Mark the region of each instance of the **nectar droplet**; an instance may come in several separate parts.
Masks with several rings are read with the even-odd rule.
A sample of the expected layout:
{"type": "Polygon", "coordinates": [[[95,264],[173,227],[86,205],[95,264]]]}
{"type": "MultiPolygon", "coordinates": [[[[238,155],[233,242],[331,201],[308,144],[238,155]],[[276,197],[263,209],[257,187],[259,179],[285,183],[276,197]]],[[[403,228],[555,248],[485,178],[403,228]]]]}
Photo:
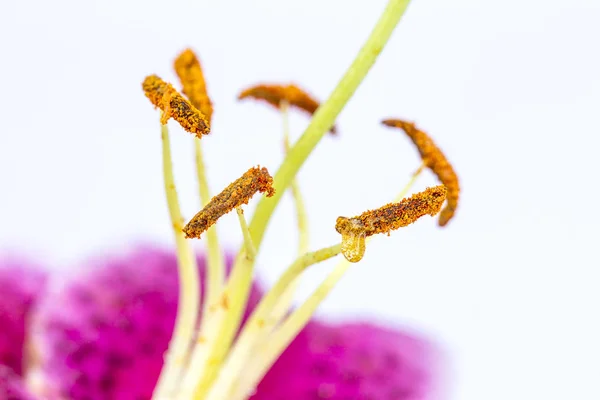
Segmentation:
{"type": "Polygon", "coordinates": [[[350,232],[348,233],[343,233],[342,236],[341,251],[345,258],[350,262],[354,263],[358,262],[363,258],[365,251],[365,235],[350,232]]]}

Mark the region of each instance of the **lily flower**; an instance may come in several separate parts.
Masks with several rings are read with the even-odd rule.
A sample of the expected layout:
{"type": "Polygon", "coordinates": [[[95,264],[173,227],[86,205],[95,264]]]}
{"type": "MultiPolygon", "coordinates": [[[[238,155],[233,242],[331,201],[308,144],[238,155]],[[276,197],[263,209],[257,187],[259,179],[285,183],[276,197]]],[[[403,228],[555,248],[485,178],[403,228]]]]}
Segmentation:
{"type": "MultiPolygon", "coordinates": [[[[183,90],[153,74],[142,80],[142,90],[153,106],[159,110],[164,188],[175,242],[175,254],[149,246],[142,246],[127,254],[100,258],[86,262],[75,276],[58,277],[32,294],[41,293],[34,308],[26,308],[35,300],[22,289],[31,279],[15,279],[16,300],[7,300],[8,309],[17,310],[25,329],[10,331],[11,355],[0,370],[0,393],[8,399],[52,399],[255,400],[362,399],[431,400],[440,398],[440,351],[421,335],[366,322],[332,324],[312,318],[316,309],[352,265],[362,260],[369,241],[376,235],[407,227],[426,216],[438,215],[450,192],[452,218],[460,190],[453,170],[454,185],[444,176],[439,186],[424,188],[407,196],[422,167],[413,176],[392,202],[351,217],[340,216],[329,226],[340,234],[338,242],[312,251],[307,228],[307,215],[296,175],[319,141],[334,127],[335,119],[378,57],[408,5],[408,0],[390,0],[373,32],[329,98],[321,104],[296,84],[258,85],[259,91],[245,90],[239,98],[255,97],[277,107],[283,116],[286,158],[272,177],[267,167],[252,166],[216,195],[211,194],[205,169],[201,143],[210,139],[213,108],[198,56],[188,48],[173,63],[183,90]],[[255,263],[267,226],[283,194],[289,187],[293,194],[299,231],[298,256],[271,288],[262,290],[255,279],[255,263]],[[169,125],[171,119],[193,136],[201,207],[194,216],[184,220],[173,175],[169,125]],[[340,256],[339,262],[306,300],[293,308],[294,291],[304,272],[315,264],[340,256]],[[235,209],[244,240],[236,256],[220,247],[215,225],[221,217],[235,209]],[[293,144],[287,130],[287,113],[291,105],[313,116],[303,135],[293,144]],[[263,194],[248,223],[243,207],[255,196],[263,194]],[[198,256],[193,250],[198,241],[206,250],[198,256]]],[[[426,162],[430,152],[421,151],[424,165],[435,171],[438,165],[426,162]]],[[[0,314],[0,318],[11,318],[11,314],[0,314]]]]}

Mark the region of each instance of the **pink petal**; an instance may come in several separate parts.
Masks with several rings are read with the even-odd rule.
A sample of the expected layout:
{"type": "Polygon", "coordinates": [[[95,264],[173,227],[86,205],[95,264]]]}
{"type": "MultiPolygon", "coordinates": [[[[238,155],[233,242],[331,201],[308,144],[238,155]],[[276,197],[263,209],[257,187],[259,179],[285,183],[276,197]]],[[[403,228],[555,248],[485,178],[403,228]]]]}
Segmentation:
{"type": "Polygon", "coordinates": [[[396,330],[366,323],[352,323],[333,326],[318,322],[311,322],[298,336],[280,358],[258,386],[257,391],[251,400],[311,400],[318,399],[341,400],[430,400],[438,398],[439,360],[437,353],[429,343],[422,338],[396,330]]]}
{"type": "MultiPolygon", "coordinates": [[[[34,341],[39,357],[36,368],[43,381],[43,393],[50,398],[65,396],[71,399],[112,400],[150,399],[163,363],[163,357],[172,334],[178,299],[178,283],[176,259],[174,254],[145,246],[124,257],[98,260],[93,267],[85,266],[85,272],[71,281],[62,289],[48,296],[37,314],[35,321],[34,341]]],[[[260,292],[255,285],[250,296],[250,307],[254,307],[260,298],[260,292]]],[[[204,259],[198,258],[202,279],[204,279],[204,259]]]]}
{"type": "Polygon", "coordinates": [[[43,290],[46,280],[43,272],[27,263],[14,259],[0,261],[0,365],[8,366],[18,375],[22,374],[23,365],[22,364],[26,322],[32,307],[37,299],[39,293],[43,290]]]}
{"type": "Polygon", "coordinates": [[[11,369],[6,366],[0,365],[0,399],[5,400],[35,400],[35,397],[27,391],[20,377],[11,369]]]}

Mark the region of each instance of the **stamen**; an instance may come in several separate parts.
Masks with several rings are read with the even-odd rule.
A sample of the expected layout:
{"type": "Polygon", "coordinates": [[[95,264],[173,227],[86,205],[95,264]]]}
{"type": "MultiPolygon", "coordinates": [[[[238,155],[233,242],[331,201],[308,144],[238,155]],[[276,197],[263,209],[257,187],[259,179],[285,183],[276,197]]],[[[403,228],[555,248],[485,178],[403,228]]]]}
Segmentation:
{"type": "Polygon", "coordinates": [[[198,138],[209,133],[210,129],[209,124],[204,115],[176,91],[171,84],[167,83],[156,75],[149,75],[143,82],[142,86],[146,96],[154,106],[162,110],[161,124],[166,124],[169,118],[173,118],[187,131],[195,134],[198,138]]]}
{"type": "Polygon", "coordinates": [[[218,220],[222,216],[226,214],[235,208],[248,203],[251,197],[258,192],[265,193],[267,197],[273,196],[275,192],[272,186],[273,180],[266,168],[252,167],[244,175],[232,183],[219,194],[211,199],[207,206],[197,213],[183,229],[187,238],[197,238],[218,220]]]}
{"type": "Polygon", "coordinates": [[[252,240],[244,214],[242,207],[237,207],[236,210],[238,217],[241,230],[242,230],[244,242],[244,246],[246,253],[246,257],[248,261],[253,262],[256,256],[256,252],[252,243],[252,240]]]}
{"type": "Polygon", "coordinates": [[[457,207],[460,191],[458,178],[452,166],[443,153],[426,133],[416,128],[414,123],[409,122],[397,119],[388,119],[381,122],[387,126],[403,129],[417,148],[425,165],[429,168],[448,189],[447,201],[447,205],[441,212],[438,222],[439,226],[445,226],[453,216],[457,207]]]}
{"type": "MultiPolygon", "coordinates": [[[[295,205],[299,239],[298,250],[298,256],[302,255],[308,252],[309,248],[309,238],[308,219],[304,202],[297,179],[293,179],[291,183],[290,188],[295,205]]],[[[271,318],[278,321],[288,312],[298,285],[300,280],[297,280],[282,294],[281,299],[273,311],[271,318]]],[[[280,107],[283,123],[284,150],[287,153],[290,147],[289,120],[289,103],[286,101],[281,101],[280,107]]]]}
{"type": "Polygon", "coordinates": [[[249,199],[257,192],[266,192],[267,198],[275,193],[272,186],[273,180],[266,168],[254,167],[249,169],[246,173],[231,184],[223,191],[212,199],[207,206],[194,217],[184,229],[187,237],[198,237],[220,217],[234,208],[238,208],[238,215],[244,236],[244,247],[242,259],[235,264],[230,277],[219,297],[219,302],[209,305],[207,317],[202,319],[204,323],[200,328],[199,338],[192,352],[190,364],[183,379],[181,387],[181,398],[202,398],[217,375],[221,363],[228,351],[239,322],[248,293],[252,277],[252,272],[256,253],[252,244],[252,239],[240,206],[248,203],[249,199]]]}
{"type": "MultiPolygon", "coordinates": [[[[297,179],[293,179],[290,186],[296,209],[296,214],[299,237],[298,254],[301,255],[307,252],[309,247],[309,240],[308,219],[303,198],[297,179]]],[[[283,100],[280,104],[280,108],[282,116],[283,124],[284,149],[286,153],[289,152],[290,145],[289,112],[289,103],[283,100]]]]}
{"type": "MultiPolygon", "coordinates": [[[[238,99],[252,98],[264,101],[276,108],[279,109],[284,102],[299,109],[304,111],[312,116],[319,107],[319,102],[305,91],[293,84],[284,85],[274,84],[260,84],[246,89],[239,94],[238,99]]],[[[330,130],[332,134],[336,134],[336,127],[332,126],[330,130]]]]}
{"type": "MultiPolygon", "coordinates": [[[[199,60],[191,49],[186,49],[175,59],[174,68],[183,87],[182,91],[188,98],[193,106],[200,110],[205,116],[210,126],[212,122],[213,106],[207,91],[204,76],[199,60]]],[[[223,286],[225,275],[225,268],[217,233],[216,227],[210,227],[206,234],[207,262],[207,273],[206,300],[204,304],[205,311],[208,306],[216,301],[223,286]]],[[[194,138],[196,168],[201,206],[205,207],[211,198],[204,162],[201,139],[194,138]]],[[[202,312],[203,320],[208,313],[202,312]]]]}
{"type": "Polygon", "coordinates": [[[250,357],[254,357],[253,351],[256,346],[264,341],[273,328],[279,323],[279,319],[272,318],[272,312],[276,307],[282,296],[289,288],[308,267],[338,255],[341,250],[341,244],[336,245],[321,249],[317,251],[305,254],[297,258],[288,268],[272,288],[263,298],[245,325],[219,374],[206,399],[211,400],[229,399],[233,387],[250,357]]]}
{"type": "Polygon", "coordinates": [[[153,395],[153,399],[172,399],[185,367],[189,350],[195,331],[200,299],[200,289],[197,264],[189,242],[185,240],[181,226],[183,222],[173,174],[168,128],[164,123],[161,127],[161,135],[163,151],[163,169],[165,189],[170,216],[176,241],[177,256],[179,273],[179,303],[173,335],[165,358],[165,362],[153,395]]]}

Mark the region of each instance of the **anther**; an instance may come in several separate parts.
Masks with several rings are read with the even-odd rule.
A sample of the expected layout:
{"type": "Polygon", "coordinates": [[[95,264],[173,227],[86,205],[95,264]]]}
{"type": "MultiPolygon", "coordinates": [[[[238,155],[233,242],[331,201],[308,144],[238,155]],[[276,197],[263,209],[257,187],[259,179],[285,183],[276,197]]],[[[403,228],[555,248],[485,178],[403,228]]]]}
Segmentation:
{"type": "Polygon", "coordinates": [[[187,238],[197,238],[211,226],[221,217],[235,208],[247,203],[256,192],[266,193],[267,198],[273,196],[276,190],[272,187],[273,179],[266,168],[254,167],[248,170],[244,175],[233,182],[219,194],[212,198],[208,204],[190,220],[183,230],[187,238]]]}
{"type": "Polygon", "coordinates": [[[182,85],[182,91],[187,97],[193,106],[202,112],[206,118],[206,120],[210,123],[212,119],[213,109],[212,103],[208,95],[204,76],[199,59],[191,49],[186,49],[177,57],[174,63],[174,69],[179,78],[182,85]]]}
{"type": "MultiPolygon", "coordinates": [[[[310,115],[313,115],[320,105],[318,101],[305,91],[294,84],[283,85],[271,84],[258,84],[242,91],[238,97],[240,100],[248,98],[252,98],[264,101],[278,109],[284,100],[291,105],[305,112],[310,115]]],[[[336,134],[336,128],[334,125],[329,132],[336,134]]]]}
{"type": "Polygon", "coordinates": [[[154,106],[162,110],[161,124],[166,124],[169,118],[173,118],[187,131],[194,134],[199,138],[203,135],[209,134],[210,130],[209,124],[204,115],[186,99],[174,89],[172,85],[164,81],[156,75],[151,75],[146,77],[142,84],[142,87],[146,96],[154,106]]]}
{"type": "Polygon", "coordinates": [[[409,122],[397,119],[388,119],[381,122],[386,126],[399,128],[405,131],[417,148],[422,158],[424,164],[437,176],[441,183],[447,187],[448,191],[446,207],[441,211],[438,223],[441,226],[445,226],[453,216],[457,207],[460,189],[458,178],[452,166],[443,153],[426,133],[416,128],[414,123],[409,122]]]}
{"type": "Polygon", "coordinates": [[[443,184],[415,194],[397,203],[390,203],[374,210],[369,210],[358,216],[350,218],[344,217],[338,217],[336,223],[336,231],[342,235],[342,252],[348,261],[357,262],[362,259],[365,249],[365,238],[380,233],[390,234],[389,232],[411,224],[424,215],[436,215],[440,210],[443,203],[446,198],[447,190],[443,184]]]}

